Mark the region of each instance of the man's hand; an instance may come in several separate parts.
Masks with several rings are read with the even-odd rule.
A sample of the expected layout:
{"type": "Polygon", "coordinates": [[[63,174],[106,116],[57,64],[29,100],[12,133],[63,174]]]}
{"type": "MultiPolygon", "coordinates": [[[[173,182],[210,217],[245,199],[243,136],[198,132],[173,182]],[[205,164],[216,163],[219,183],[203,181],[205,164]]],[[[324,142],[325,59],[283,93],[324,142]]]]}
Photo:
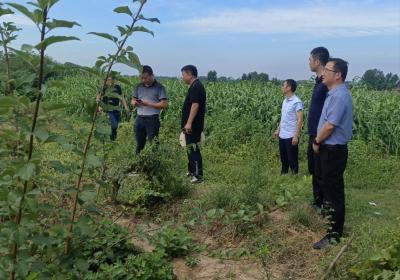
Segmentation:
{"type": "Polygon", "coordinates": [[[132,98],[131,103],[131,105],[135,107],[139,107],[141,103],[139,102],[138,101],[136,98],[132,98]]]}
{"type": "Polygon", "coordinates": [[[320,151],[320,145],[313,144],[313,149],[314,153],[318,154],[320,151]]]}
{"type": "Polygon", "coordinates": [[[298,145],[299,141],[299,138],[296,136],[295,135],[292,139],[292,145],[294,146],[298,145]]]}
{"type": "Polygon", "coordinates": [[[276,130],[273,134],[273,138],[276,139],[279,137],[279,130],[276,130]]]}
{"type": "Polygon", "coordinates": [[[99,106],[98,108],[98,112],[101,113],[103,112],[103,108],[99,106]]]}
{"type": "Polygon", "coordinates": [[[142,102],[140,104],[144,106],[151,107],[152,107],[153,103],[147,100],[142,100],[142,102]]]}
{"type": "Polygon", "coordinates": [[[184,130],[186,134],[191,134],[192,132],[192,124],[190,123],[186,123],[185,127],[184,125],[184,130]]]}

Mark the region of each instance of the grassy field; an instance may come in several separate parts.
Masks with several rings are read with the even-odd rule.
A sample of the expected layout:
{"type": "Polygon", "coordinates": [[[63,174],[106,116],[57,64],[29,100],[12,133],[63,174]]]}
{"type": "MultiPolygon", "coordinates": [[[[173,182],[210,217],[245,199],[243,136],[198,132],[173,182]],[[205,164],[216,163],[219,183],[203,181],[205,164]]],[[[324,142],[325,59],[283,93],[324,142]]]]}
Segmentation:
{"type": "MultiPolygon", "coordinates": [[[[201,244],[203,240],[210,240],[198,258],[196,278],[201,279],[201,270],[206,277],[230,277],[234,279],[253,279],[248,275],[234,269],[235,265],[227,266],[226,270],[214,269],[203,255],[220,259],[250,261],[257,264],[256,275],[261,279],[318,279],[342,246],[334,246],[322,252],[314,252],[310,246],[324,234],[325,224],[310,207],[311,197],[311,178],[307,172],[306,153],[306,126],[303,130],[300,153],[300,173],[295,176],[280,176],[280,166],[277,143],[272,140],[271,135],[278,121],[282,95],[278,86],[259,83],[241,83],[235,84],[211,83],[207,85],[208,101],[208,113],[206,119],[207,144],[204,148],[205,172],[206,180],[204,184],[189,187],[188,193],[181,198],[169,200],[165,204],[147,203],[142,196],[148,185],[140,176],[122,182],[118,200],[129,204],[124,216],[138,224],[151,222],[160,227],[165,224],[184,225],[195,237],[195,242],[201,244]],[[210,274],[205,274],[206,267],[210,268],[210,274]]],[[[400,176],[398,172],[400,165],[397,155],[399,151],[399,115],[391,113],[399,107],[397,92],[369,92],[363,88],[354,88],[352,92],[354,101],[355,121],[354,140],[350,143],[349,162],[345,177],[346,183],[346,222],[344,244],[352,233],[356,235],[350,250],[339,260],[337,268],[329,279],[349,279],[351,268],[375,254],[392,243],[398,237],[400,208],[399,199],[400,176]]],[[[170,97],[170,108],[162,114],[161,150],[156,152],[150,150],[144,157],[151,161],[152,157],[165,156],[171,160],[164,164],[178,174],[170,174],[168,178],[183,184],[186,163],[185,152],[178,147],[180,109],[187,88],[179,81],[168,80],[164,82],[170,97]]],[[[82,110],[82,104],[73,97],[89,96],[91,87],[85,78],[69,77],[65,79],[70,88],[47,97],[51,102],[69,102],[71,112],[82,110]]],[[[118,169],[119,161],[132,160],[134,147],[132,123],[126,122],[121,125],[119,139],[110,149],[109,156],[114,159],[107,162],[111,169],[118,169]]],[[[312,84],[305,83],[299,87],[298,94],[308,108],[312,84]]],[[[76,114],[73,121],[79,127],[84,114],[76,114]]],[[[125,94],[129,96],[131,88],[124,85],[125,94]]],[[[190,277],[188,273],[181,269],[181,277],[190,277]]],[[[170,185],[165,181],[159,183],[170,185]]]]}

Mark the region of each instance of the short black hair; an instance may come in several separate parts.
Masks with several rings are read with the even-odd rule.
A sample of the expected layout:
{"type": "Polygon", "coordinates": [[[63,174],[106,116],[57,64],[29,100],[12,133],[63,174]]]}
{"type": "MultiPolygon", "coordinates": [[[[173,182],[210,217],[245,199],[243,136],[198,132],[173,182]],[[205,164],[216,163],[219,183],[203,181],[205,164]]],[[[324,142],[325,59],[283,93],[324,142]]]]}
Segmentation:
{"type": "Polygon", "coordinates": [[[286,85],[290,86],[292,92],[295,92],[297,88],[297,84],[295,80],[291,79],[287,79],[283,82],[285,83],[286,81],[286,85]]]}
{"type": "Polygon", "coordinates": [[[152,76],[154,75],[153,73],[153,69],[151,67],[147,65],[143,65],[142,70],[142,74],[146,73],[152,76]]]}
{"type": "Polygon", "coordinates": [[[183,72],[183,71],[191,73],[193,76],[197,78],[198,74],[198,70],[197,70],[196,66],[192,65],[187,65],[183,67],[182,66],[181,72],[183,72]]]}
{"type": "Polygon", "coordinates": [[[323,66],[325,66],[328,61],[330,57],[330,55],[328,49],[324,47],[315,47],[310,53],[314,58],[320,61],[323,66]]]}
{"type": "Polygon", "coordinates": [[[348,71],[348,62],[342,59],[338,58],[331,58],[327,61],[330,62],[334,62],[333,70],[336,72],[340,72],[341,73],[342,81],[344,82],[346,79],[348,71]]]}

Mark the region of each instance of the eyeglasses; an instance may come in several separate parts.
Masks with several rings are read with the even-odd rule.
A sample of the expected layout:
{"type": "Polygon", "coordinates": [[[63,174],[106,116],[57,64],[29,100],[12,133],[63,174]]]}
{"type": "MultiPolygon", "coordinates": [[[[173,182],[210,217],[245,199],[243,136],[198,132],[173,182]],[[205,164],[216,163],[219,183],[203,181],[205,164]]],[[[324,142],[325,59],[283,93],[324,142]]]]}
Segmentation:
{"type": "Polygon", "coordinates": [[[324,72],[328,71],[336,73],[339,72],[328,68],[324,68],[324,72]]]}

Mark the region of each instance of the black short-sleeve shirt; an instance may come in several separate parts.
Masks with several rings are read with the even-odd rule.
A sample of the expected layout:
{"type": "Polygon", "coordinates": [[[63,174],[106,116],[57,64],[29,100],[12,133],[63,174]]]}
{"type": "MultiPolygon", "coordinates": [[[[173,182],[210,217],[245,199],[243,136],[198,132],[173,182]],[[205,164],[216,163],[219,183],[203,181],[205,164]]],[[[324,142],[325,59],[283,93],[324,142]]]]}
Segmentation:
{"type": "Polygon", "coordinates": [[[183,106],[182,111],[182,115],[181,126],[183,129],[186,124],[190,114],[191,107],[193,103],[199,103],[199,109],[197,114],[194,119],[192,126],[192,130],[199,133],[204,130],[204,123],[206,107],[206,92],[204,87],[202,83],[197,79],[191,85],[188,90],[183,106]]]}

